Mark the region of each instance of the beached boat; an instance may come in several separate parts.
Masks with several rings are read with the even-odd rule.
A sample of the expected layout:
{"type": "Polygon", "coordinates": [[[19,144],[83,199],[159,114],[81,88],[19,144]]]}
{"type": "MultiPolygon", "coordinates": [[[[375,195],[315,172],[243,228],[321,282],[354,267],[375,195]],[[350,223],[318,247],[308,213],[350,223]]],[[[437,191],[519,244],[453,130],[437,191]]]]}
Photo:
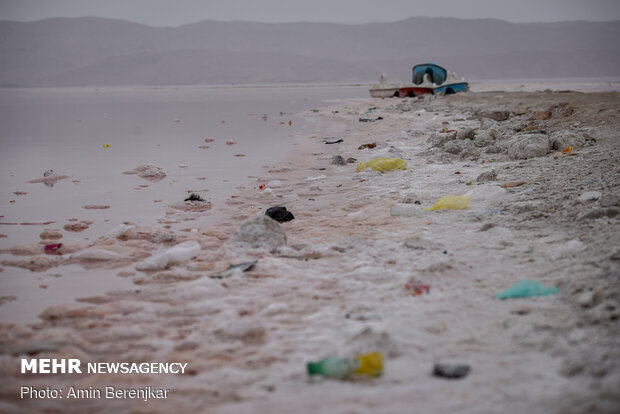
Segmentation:
{"type": "Polygon", "coordinates": [[[379,84],[373,85],[370,89],[370,93],[372,97],[411,97],[425,94],[446,95],[469,90],[469,84],[463,79],[459,79],[455,73],[448,71],[442,67],[433,63],[425,63],[413,67],[412,75],[413,79],[411,84],[388,84],[385,74],[382,74],[379,84]]]}

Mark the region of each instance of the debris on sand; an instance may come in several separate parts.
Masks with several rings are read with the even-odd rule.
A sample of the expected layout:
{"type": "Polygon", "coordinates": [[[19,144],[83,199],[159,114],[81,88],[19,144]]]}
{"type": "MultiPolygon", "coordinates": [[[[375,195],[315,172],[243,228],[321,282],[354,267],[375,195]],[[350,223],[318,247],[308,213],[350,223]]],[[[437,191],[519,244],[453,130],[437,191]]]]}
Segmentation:
{"type": "Polygon", "coordinates": [[[380,157],[364,162],[359,162],[356,167],[356,172],[365,171],[363,170],[370,169],[374,171],[384,172],[396,170],[406,170],[406,162],[399,158],[394,158],[380,157]]]}
{"type": "Polygon", "coordinates": [[[56,182],[70,177],[66,175],[60,175],[50,169],[50,170],[45,171],[42,178],[39,178],[28,181],[28,183],[43,183],[49,186],[53,186],[56,182]]]}
{"type": "Polygon", "coordinates": [[[465,209],[471,201],[471,197],[468,195],[463,195],[459,196],[453,195],[449,195],[441,197],[437,200],[433,206],[423,209],[429,211],[433,211],[442,209],[457,210],[465,209]]]}
{"type": "Polygon", "coordinates": [[[537,296],[545,296],[554,294],[558,292],[557,287],[545,287],[538,282],[533,280],[523,280],[516,283],[504,291],[495,295],[496,299],[521,298],[525,298],[537,296]]]}
{"type": "Polygon", "coordinates": [[[231,265],[223,272],[219,273],[220,274],[211,275],[210,278],[219,279],[227,278],[235,274],[235,272],[245,272],[253,269],[256,264],[258,260],[253,261],[245,262],[237,264],[231,265]]]}
{"type": "Polygon", "coordinates": [[[458,379],[466,377],[469,373],[471,369],[470,365],[462,364],[453,364],[435,363],[433,369],[433,376],[440,377],[448,379],[458,379]]]}
{"type": "Polygon", "coordinates": [[[281,223],[290,221],[295,218],[291,212],[285,208],[287,207],[277,206],[275,207],[271,207],[267,209],[265,214],[274,220],[281,223]]]}
{"type": "Polygon", "coordinates": [[[195,193],[191,193],[189,197],[183,200],[186,201],[192,201],[207,202],[201,196],[195,193]]]}
{"type": "Polygon", "coordinates": [[[174,264],[186,261],[196,256],[200,253],[201,248],[199,243],[193,240],[181,243],[155,254],[136,265],[136,269],[149,271],[154,270],[162,270],[174,264]]]}

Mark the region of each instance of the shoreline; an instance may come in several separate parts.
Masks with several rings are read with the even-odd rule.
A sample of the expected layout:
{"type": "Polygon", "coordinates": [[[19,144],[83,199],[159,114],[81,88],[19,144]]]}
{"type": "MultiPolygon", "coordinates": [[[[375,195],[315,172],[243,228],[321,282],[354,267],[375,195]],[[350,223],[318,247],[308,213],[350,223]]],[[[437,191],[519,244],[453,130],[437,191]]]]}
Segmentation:
{"type": "MultiPolygon", "coordinates": [[[[595,411],[610,413],[619,401],[618,306],[618,206],[619,94],[514,93],[457,95],[395,100],[351,99],[302,115],[317,126],[316,132],[261,177],[271,192],[244,191],[232,206],[231,222],[219,229],[205,229],[177,240],[196,240],[203,246],[200,256],[165,270],[125,276],[140,288],[81,299],[80,303],[47,309],[35,330],[3,324],[9,335],[0,345],[6,363],[1,375],[11,376],[20,348],[39,343],[54,343],[43,355],[77,355],[96,361],[108,360],[111,348],[124,360],[174,357],[188,362],[193,374],[172,383],[160,377],[144,378],[144,385],[172,388],[170,399],[150,407],[157,411],[189,411],[208,406],[212,413],[370,410],[378,404],[388,411],[405,412],[415,400],[420,411],[498,412],[537,409],[552,412],[576,412],[595,407],[595,411]],[[307,381],[302,365],[333,353],[341,356],[380,350],[385,358],[384,376],[367,382],[307,381]],[[282,225],[288,244],[272,249],[240,250],[227,243],[244,219],[275,204],[287,206],[296,219],[282,225]],[[499,301],[492,296],[524,278],[559,287],[559,294],[546,297],[499,301]],[[333,155],[365,161],[377,156],[401,157],[408,163],[405,171],[355,173],[355,164],[330,165],[333,155]],[[434,361],[456,360],[472,365],[472,375],[451,385],[428,375],[434,361]],[[446,194],[470,194],[472,202],[466,210],[422,211],[446,194]],[[259,259],[255,269],[221,280],[207,277],[248,258],[259,259]],[[549,147],[531,155],[518,142],[535,139],[548,140],[549,147]],[[404,287],[410,283],[430,284],[430,293],[414,296],[404,287]],[[571,141],[576,155],[553,157],[557,147],[571,141]],[[394,205],[407,206],[410,216],[391,216],[390,210],[394,205]],[[331,135],[345,139],[342,144],[326,145],[321,141],[331,135]],[[377,142],[375,149],[357,149],[360,144],[377,142]],[[384,119],[366,123],[357,121],[362,116],[384,119]],[[494,180],[480,179],[482,173],[494,173],[494,180]]],[[[154,250],[147,241],[128,236],[126,240],[101,240],[98,247],[154,250]]],[[[106,378],[85,376],[81,381],[102,385],[106,378]]],[[[109,412],[110,406],[93,409],[109,412]]]]}

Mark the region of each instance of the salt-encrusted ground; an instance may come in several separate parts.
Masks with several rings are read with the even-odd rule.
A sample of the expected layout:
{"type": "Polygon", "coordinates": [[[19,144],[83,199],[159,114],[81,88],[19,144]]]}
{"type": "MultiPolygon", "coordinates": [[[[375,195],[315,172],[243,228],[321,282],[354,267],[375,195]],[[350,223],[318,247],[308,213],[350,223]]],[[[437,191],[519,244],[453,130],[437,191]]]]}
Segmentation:
{"type": "MultiPolygon", "coordinates": [[[[9,412],[194,412],[217,413],[270,412],[330,413],[399,412],[533,413],[615,412],[620,403],[620,341],[618,336],[620,247],[619,97],[617,93],[492,93],[398,100],[350,99],[302,116],[316,128],[289,160],[267,168],[252,190],[231,199],[226,208],[230,219],[219,227],[171,235],[164,229],[137,228],[100,238],[69,260],[75,265],[117,272],[135,283],[136,288],[83,299],[82,303],[52,307],[41,315],[43,321],[32,327],[5,324],[1,341],[1,410],[9,412]],[[32,376],[17,375],[20,356],[76,357],[86,361],[188,361],[189,376],[32,376]],[[56,401],[19,400],[18,386],[30,385],[142,387],[148,385],[172,389],[168,400],[145,402],[122,400],[56,401]],[[360,382],[307,381],[305,363],[331,354],[346,355],[375,350],[383,352],[385,367],[383,377],[360,382]],[[297,218],[280,226],[287,236],[287,246],[250,248],[241,237],[228,242],[243,220],[273,205],[285,205],[297,218]],[[200,256],[160,271],[138,272],[135,265],[153,252],[185,240],[197,240],[201,246],[200,256]],[[499,301],[492,296],[524,278],[559,287],[559,294],[545,297],[499,301]],[[365,161],[377,156],[400,157],[407,162],[407,171],[355,173],[355,164],[331,165],[333,155],[365,161]],[[430,376],[434,361],[453,361],[471,364],[470,376],[450,382],[430,376]],[[469,193],[473,201],[465,211],[422,211],[442,195],[469,193]],[[223,279],[209,278],[232,263],[258,258],[255,269],[223,279]],[[403,286],[413,280],[432,286],[428,295],[410,296],[403,286]],[[396,204],[406,204],[412,215],[393,217],[389,212],[396,204]],[[570,144],[574,155],[552,156],[570,144]],[[376,141],[377,148],[358,150],[359,145],[376,141]],[[361,117],[383,120],[359,123],[361,117]],[[342,138],[340,145],[323,143],[342,138]]],[[[60,265],[62,258],[27,255],[3,262],[3,267],[18,266],[40,270],[60,265]]]]}

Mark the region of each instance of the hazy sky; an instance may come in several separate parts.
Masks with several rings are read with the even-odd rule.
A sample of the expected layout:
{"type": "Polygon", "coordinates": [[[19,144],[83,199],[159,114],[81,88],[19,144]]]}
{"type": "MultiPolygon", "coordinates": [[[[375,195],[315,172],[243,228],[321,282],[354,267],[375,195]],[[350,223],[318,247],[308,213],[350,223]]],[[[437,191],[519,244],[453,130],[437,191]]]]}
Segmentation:
{"type": "Polygon", "coordinates": [[[377,21],[394,21],[416,16],[442,16],[468,18],[496,18],[514,22],[531,22],[573,20],[595,20],[599,21],[620,20],[620,0],[0,0],[0,19],[28,21],[51,17],[97,16],[123,19],[158,26],[175,26],[208,19],[277,22],[312,21],[323,22],[362,23],[377,21]]]}

